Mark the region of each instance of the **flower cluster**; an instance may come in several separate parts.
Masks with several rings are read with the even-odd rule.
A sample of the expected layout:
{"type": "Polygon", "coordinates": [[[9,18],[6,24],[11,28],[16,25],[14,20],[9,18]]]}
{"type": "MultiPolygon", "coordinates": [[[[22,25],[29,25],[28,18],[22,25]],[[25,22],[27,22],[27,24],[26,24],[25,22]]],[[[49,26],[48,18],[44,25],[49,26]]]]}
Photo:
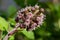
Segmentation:
{"type": "Polygon", "coordinates": [[[36,6],[31,7],[33,6],[29,6],[20,10],[17,12],[17,16],[15,20],[18,24],[19,22],[19,27],[22,28],[26,28],[26,30],[29,30],[27,31],[32,30],[33,30],[37,28],[40,24],[41,26],[43,22],[45,17],[44,13],[44,9],[39,7],[38,5],[34,5],[36,6]]]}

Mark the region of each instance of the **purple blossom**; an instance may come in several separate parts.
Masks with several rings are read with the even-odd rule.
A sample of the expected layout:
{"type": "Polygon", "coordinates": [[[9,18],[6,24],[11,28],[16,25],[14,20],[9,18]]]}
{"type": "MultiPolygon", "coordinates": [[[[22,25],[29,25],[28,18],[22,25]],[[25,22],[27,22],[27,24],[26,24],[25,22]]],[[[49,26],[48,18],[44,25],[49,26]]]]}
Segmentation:
{"type": "Polygon", "coordinates": [[[35,8],[33,7],[30,9],[33,11],[35,11],[35,8]]]}
{"type": "Polygon", "coordinates": [[[26,19],[25,23],[24,23],[27,27],[30,23],[30,19],[26,19]]]}
{"type": "Polygon", "coordinates": [[[27,16],[29,19],[33,17],[33,15],[30,11],[27,16]]]}
{"type": "Polygon", "coordinates": [[[25,28],[25,25],[24,24],[20,24],[19,28],[20,27],[21,28],[25,28]]]}
{"type": "Polygon", "coordinates": [[[29,6],[27,7],[22,9],[16,13],[19,13],[17,15],[16,22],[17,22],[21,25],[18,27],[22,28],[26,28],[26,30],[35,30],[36,29],[38,25],[42,25],[43,21],[44,21],[45,15],[43,14],[44,10],[45,9],[41,8],[37,5],[33,6],[35,7],[29,6]],[[18,22],[22,20],[24,22],[18,22]]]}
{"type": "Polygon", "coordinates": [[[19,13],[17,16],[17,17],[22,18],[24,15],[25,14],[19,13]]]}
{"type": "Polygon", "coordinates": [[[36,7],[34,8],[39,9],[39,6],[37,5],[34,6],[36,7]]]}
{"type": "Polygon", "coordinates": [[[34,30],[35,30],[35,29],[37,25],[36,23],[32,23],[34,24],[30,25],[30,27],[28,27],[27,31],[34,30]]]}

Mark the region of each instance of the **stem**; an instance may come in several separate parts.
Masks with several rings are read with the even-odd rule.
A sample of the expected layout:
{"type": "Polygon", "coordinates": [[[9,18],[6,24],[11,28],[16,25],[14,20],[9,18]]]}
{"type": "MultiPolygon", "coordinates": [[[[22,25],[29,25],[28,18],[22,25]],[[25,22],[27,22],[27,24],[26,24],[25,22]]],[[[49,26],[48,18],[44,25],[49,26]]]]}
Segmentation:
{"type": "Polygon", "coordinates": [[[8,33],[3,39],[4,40],[8,40],[9,38],[9,36],[13,35],[16,31],[17,33],[17,28],[19,27],[19,23],[17,23],[14,29],[9,32],[8,33]]]}
{"type": "Polygon", "coordinates": [[[9,39],[9,35],[10,36],[16,32],[16,28],[15,28],[9,32],[8,33],[4,38],[3,40],[8,40],[9,39]]]}

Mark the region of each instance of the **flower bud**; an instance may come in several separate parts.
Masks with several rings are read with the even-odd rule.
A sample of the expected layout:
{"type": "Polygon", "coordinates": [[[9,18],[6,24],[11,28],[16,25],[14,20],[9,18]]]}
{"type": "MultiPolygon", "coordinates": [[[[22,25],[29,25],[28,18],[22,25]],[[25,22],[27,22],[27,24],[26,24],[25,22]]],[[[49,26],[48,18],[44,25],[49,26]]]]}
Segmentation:
{"type": "Polygon", "coordinates": [[[33,15],[30,11],[27,16],[28,18],[32,18],[33,16],[33,15]]]}
{"type": "Polygon", "coordinates": [[[25,15],[21,13],[20,12],[18,16],[17,14],[18,18],[21,18],[25,15]]]}
{"type": "Polygon", "coordinates": [[[44,12],[44,9],[42,8],[39,10],[42,12],[44,12]]]}
{"type": "Polygon", "coordinates": [[[17,16],[15,20],[17,22],[19,22],[19,18],[17,16]]]}
{"type": "Polygon", "coordinates": [[[24,24],[20,24],[19,28],[20,27],[21,28],[25,28],[26,26],[24,24]]]}
{"type": "Polygon", "coordinates": [[[34,8],[39,9],[39,6],[37,5],[34,6],[36,7],[34,8]]]}
{"type": "Polygon", "coordinates": [[[39,17],[38,16],[36,20],[39,21],[42,19],[39,17]]]}
{"type": "Polygon", "coordinates": [[[34,23],[29,27],[28,26],[27,31],[34,30],[35,30],[35,29],[37,25],[38,24],[34,23]]]}
{"type": "Polygon", "coordinates": [[[30,9],[33,11],[35,11],[35,8],[33,7],[30,9]]]}
{"type": "Polygon", "coordinates": [[[29,26],[30,23],[30,19],[26,19],[25,23],[23,23],[27,26],[29,26]]]}

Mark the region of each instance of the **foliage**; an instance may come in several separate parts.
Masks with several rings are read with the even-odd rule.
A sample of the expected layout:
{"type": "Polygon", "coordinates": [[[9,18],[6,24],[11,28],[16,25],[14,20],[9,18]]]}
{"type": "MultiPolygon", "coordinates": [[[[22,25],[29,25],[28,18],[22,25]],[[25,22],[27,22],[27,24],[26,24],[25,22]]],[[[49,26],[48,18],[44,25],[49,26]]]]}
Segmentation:
{"type": "Polygon", "coordinates": [[[5,29],[7,32],[9,24],[8,23],[4,18],[0,17],[0,30],[4,31],[5,29]]]}
{"type": "MultiPolygon", "coordinates": [[[[40,3],[40,2],[38,2],[38,0],[27,0],[27,5],[31,5],[33,6],[38,3],[41,7],[45,8],[46,12],[45,13],[46,14],[46,18],[42,26],[40,26],[40,28],[37,28],[36,30],[33,31],[30,31],[28,32],[28,31],[24,30],[20,32],[20,31],[17,32],[22,33],[21,35],[20,34],[18,34],[17,33],[11,36],[9,39],[9,40],[18,40],[18,38],[17,37],[19,37],[20,38],[19,40],[20,40],[21,38],[25,40],[30,40],[31,39],[31,40],[60,40],[60,4],[53,4],[53,3],[49,3],[48,1],[47,3],[40,3]],[[19,35],[19,36],[16,36],[16,35],[19,35]],[[20,35],[21,37],[19,37],[20,35]],[[24,37],[22,38],[22,36],[24,37]],[[16,39],[15,38],[16,37],[16,39]]],[[[2,30],[3,31],[3,34],[2,34],[3,38],[2,39],[4,38],[4,37],[7,33],[8,30],[10,29],[11,31],[14,27],[15,26],[16,22],[15,23],[16,11],[19,10],[15,6],[10,6],[8,9],[7,12],[4,12],[4,11],[0,11],[0,30],[2,30]],[[8,28],[9,27],[9,29],[8,28]]],[[[14,0],[18,6],[22,8],[22,7],[25,7],[26,6],[24,2],[25,2],[25,0],[14,0]]]]}
{"type": "Polygon", "coordinates": [[[30,39],[34,39],[34,33],[32,31],[28,31],[24,30],[21,32],[27,37],[30,39]]]}

